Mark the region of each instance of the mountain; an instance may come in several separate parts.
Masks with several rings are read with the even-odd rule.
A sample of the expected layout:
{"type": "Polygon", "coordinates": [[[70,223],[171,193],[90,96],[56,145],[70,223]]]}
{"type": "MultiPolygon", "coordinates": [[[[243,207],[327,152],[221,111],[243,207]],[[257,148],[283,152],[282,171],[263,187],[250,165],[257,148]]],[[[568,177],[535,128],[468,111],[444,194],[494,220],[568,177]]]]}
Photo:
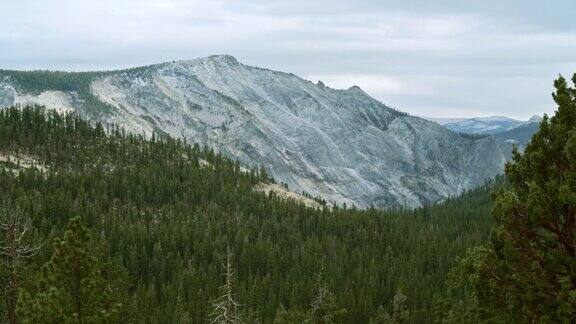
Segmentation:
{"type": "Polygon", "coordinates": [[[118,125],[133,133],[167,135],[207,146],[250,167],[263,166],[272,177],[285,183],[294,191],[322,197],[330,202],[366,207],[415,206],[441,201],[478,185],[501,172],[512,145],[494,137],[478,138],[459,134],[433,122],[397,111],[374,99],[356,86],[343,90],[331,89],[320,82],[315,84],[291,74],[241,64],[232,56],[224,55],[161,64],[119,71],[70,73],[62,72],[32,72],[0,71],[0,106],[38,104],[64,111],[73,111],[82,117],[109,125],[118,125]]]}
{"type": "Polygon", "coordinates": [[[451,130],[461,133],[474,134],[492,134],[504,132],[510,130],[523,124],[524,122],[506,117],[500,116],[494,116],[490,117],[459,118],[426,118],[446,127],[451,130]]]}
{"type": "Polygon", "coordinates": [[[530,141],[532,137],[539,129],[541,118],[537,116],[535,116],[528,121],[516,127],[504,132],[494,134],[493,136],[507,142],[518,145],[522,148],[530,141]]]}
{"type": "Polygon", "coordinates": [[[426,118],[446,127],[447,128],[456,132],[468,134],[478,134],[493,135],[497,138],[518,145],[522,147],[526,145],[533,135],[539,128],[539,124],[543,117],[535,115],[527,121],[522,121],[500,116],[486,117],[462,118],[426,118]]]}

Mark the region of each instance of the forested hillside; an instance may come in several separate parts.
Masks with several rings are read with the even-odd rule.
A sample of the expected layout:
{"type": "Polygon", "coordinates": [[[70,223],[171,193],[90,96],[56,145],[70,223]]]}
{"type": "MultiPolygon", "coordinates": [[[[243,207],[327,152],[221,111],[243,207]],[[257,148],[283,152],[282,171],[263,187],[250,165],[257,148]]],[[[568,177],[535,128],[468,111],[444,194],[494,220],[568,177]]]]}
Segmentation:
{"type": "Polygon", "coordinates": [[[376,324],[389,317],[408,322],[427,322],[432,320],[434,301],[445,293],[444,281],[457,256],[463,255],[466,249],[486,242],[490,225],[490,193],[502,181],[492,182],[439,205],[411,210],[358,210],[342,207],[312,209],[294,201],[287,201],[252,190],[257,183],[271,181],[263,171],[242,172],[238,164],[205,149],[168,138],[153,137],[150,141],[117,129],[106,132],[101,125],[92,125],[73,115],[64,116],[35,107],[5,109],[0,112],[0,191],[2,234],[2,251],[9,251],[13,236],[8,235],[29,222],[31,227],[18,241],[25,253],[15,262],[9,253],[2,254],[4,295],[0,308],[3,322],[10,314],[22,320],[35,321],[74,313],[59,310],[83,306],[82,312],[113,321],[126,320],[139,323],[204,323],[218,315],[218,299],[226,282],[226,264],[239,315],[247,322],[296,322],[330,315],[335,322],[362,323],[372,320],[376,324]],[[65,263],[75,261],[86,266],[64,278],[82,278],[83,289],[62,279],[65,263]],[[99,296],[98,302],[79,303],[79,299],[99,296]]]}
{"type": "MultiPolygon", "coordinates": [[[[0,83],[6,83],[14,86],[18,92],[37,95],[45,91],[58,91],[73,94],[76,98],[78,106],[83,108],[81,112],[83,115],[92,119],[101,119],[103,115],[110,114],[114,108],[98,99],[92,92],[90,87],[92,82],[98,78],[111,74],[107,71],[89,72],[41,71],[26,71],[0,70],[0,83]]],[[[122,73],[137,76],[143,75],[148,67],[140,67],[119,71],[122,73]]],[[[0,104],[3,98],[0,95],[0,104]]]]}
{"type": "Polygon", "coordinates": [[[212,148],[217,152],[246,166],[263,168],[278,181],[286,183],[298,192],[306,192],[332,203],[381,208],[408,206],[413,208],[442,201],[478,186],[502,172],[505,161],[511,156],[512,144],[494,137],[473,137],[455,133],[435,123],[398,111],[377,100],[356,86],[345,89],[333,89],[321,83],[313,83],[293,74],[245,65],[230,55],[214,55],[191,60],[176,61],[125,70],[90,72],[14,71],[0,70],[0,107],[38,105],[66,113],[72,112],[88,121],[108,126],[117,125],[132,134],[162,134],[212,148]]]}

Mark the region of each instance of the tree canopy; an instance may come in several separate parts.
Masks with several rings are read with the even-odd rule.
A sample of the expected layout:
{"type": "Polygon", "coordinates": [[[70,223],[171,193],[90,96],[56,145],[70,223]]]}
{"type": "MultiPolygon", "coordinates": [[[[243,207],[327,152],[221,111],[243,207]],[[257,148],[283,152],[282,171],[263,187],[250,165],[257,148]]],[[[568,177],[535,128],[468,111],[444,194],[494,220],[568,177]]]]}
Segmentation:
{"type": "MultiPolygon", "coordinates": [[[[540,129],[534,136],[523,152],[514,151],[513,158],[506,166],[505,172],[509,185],[494,194],[495,203],[492,212],[495,223],[489,244],[470,250],[451,274],[449,286],[468,292],[468,297],[459,301],[452,299],[452,303],[443,317],[456,320],[471,319],[475,321],[502,322],[545,323],[573,323],[576,319],[576,119],[576,88],[570,87],[562,76],[554,82],[553,98],[558,109],[552,118],[545,116],[540,125],[540,129]]],[[[576,84],[576,74],[571,81],[576,84]]]]}
{"type": "MultiPolygon", "coordinates": [[[[21,292],[26,292],[21,305],[37,305],[40,284],[53,287],[55,304],[75,305],[69,299],[74,287],[54,283],[59,276],[86,278],[87,282],[109,282],[112,291],[126,292],[122,313],[137,323],[206,323],[213,311],[212,302],[222,295],[222,273],[227,273],[220,253],[230,248],[230,261],[235,273],[235,299],[245,322],[281,323],[309,319],[320,291],[328,300],[336,322],[367,322],[381,310],[392,315],[397,308],[406,322],[421,322],[431,320],[435,298],[445,292],[444,281],[456,258],[469,248],[487,242],[490,225],[490,192],[503,184],[501,178],[436,206],[427,206],[414,210],[361,210],[336,206],[313,209],[298,202],[253,190],[256,184],[271,181],[263,169],[243,171],[238,163],[207,149],[178,140],[156,136],[150,139],[89,123],[74,114],[62,115],[36,107],[0,110],[0,188],[0,204],[19,209],[31,221],[35,241],[47,242],[29,262],[22,276],[21,292]],[[48,265],[61,262],[71,249],[61,246],[68,238],[75,237],[83,244],[73,248],[91,252],[74,256],[88,269],[78,275],[48,265]],[[401,287],[403,296],[401,308],[394,306],[395,294],[401,287]],[[69,221],[77,228],[76,216],[86,231],[68,228],[69,221]],[[318,275],[323,267],[322,284],[318,287],[318,275]]],[[[7,309],[3,299],[0,310],[7,309]]],[[[108,305],[106,299],[96,305],[108,305]]]]}

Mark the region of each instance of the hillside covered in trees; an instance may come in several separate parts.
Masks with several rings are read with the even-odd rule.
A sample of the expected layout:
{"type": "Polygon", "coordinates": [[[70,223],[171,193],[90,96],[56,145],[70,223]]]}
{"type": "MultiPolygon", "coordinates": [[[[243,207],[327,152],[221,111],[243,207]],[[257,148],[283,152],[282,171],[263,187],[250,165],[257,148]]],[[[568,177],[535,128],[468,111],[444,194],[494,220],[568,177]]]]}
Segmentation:
{"type": "MultiPolygon", "coordinates": [[[[10,84],[15,87],[17,91],[34,95],[37,95],[45,91],[58,91],[73,94],[82,110],[77,112],[83,115],[83,117],[93,119],[100,119],[104,115],[110,114],[114,108],[103,102],[92,93],[90,86],[96,79],[110,74],[110,71],[88,72],[44,71],[46,70],[28,71],[22,71],[6,70],[0,69],[0,83],[10,84]]],[[[135,68],[118,71],[120,73],[140,76],[146,73],[148,66],[135,68]]]]}
{"type": "Polygon", "coordinates": [[[323,197],[326,201],[366,208],[373,206],[380,208],[407,206],[414,208],[439,202],[474,188],[501,173],[512,150],[512,144],[494,137],[474,137],[455,133],[438,124],[399,111],[374,98],[358,87],[334,89],[321,83],[313,83],[294,74],[246,65],[229,55],[213,55],[191,60],[176,61],[125,70],[90,72],[23,71],[0,70],[0,107],[38,105],[64,113],[72,112],[90,122],[112,127],[118,126],[130,133],[169,136],[212,148],[217,152],[248,167],[263,168],[278,181],[286,183],[296,191],[323,197]]]}
{"type": "Polygon", "coordinates": [[[314,209],[299,203],[252,190],[257,183],[272,181],[263,171],[242,171],[239,165],[208,150],[168,138],[145,139],[116,129],[107,132],[99,125],[92,125],[73,115],[64,116],[38,107],[0,111],[0,195],[3,251],[8,252],[16,244],[22,253],[16,259],[9,253],[2,254],[2,278],[5,291],[0,308],[3,318],[14,316],[31,322],[53,318],[57,308],[70,310],[55,321],[77,319],[76,306],[86,318],[105,321],[126,320],[143,323],[203,323],[213,318],[227,281],[237,307],[237,314],[247,322],[288,322],[332,320],[336,322],[379,322],[390,319],[412,322],[431,321],[435,301],[445,293],[444,281],[457,256],[463,255],[467,248],[486,242],[490,226],[490,193],[501,181],[494,182],[439,205],[411,210],[358,210],[336,206],[314,209]],[[67,263],[84,264],[76,273],[65,273],[67,263]],[[21,232],[16,243],[9,234],[21,232]],[[65,281],[78,278],[78,286],[65,281]]]}

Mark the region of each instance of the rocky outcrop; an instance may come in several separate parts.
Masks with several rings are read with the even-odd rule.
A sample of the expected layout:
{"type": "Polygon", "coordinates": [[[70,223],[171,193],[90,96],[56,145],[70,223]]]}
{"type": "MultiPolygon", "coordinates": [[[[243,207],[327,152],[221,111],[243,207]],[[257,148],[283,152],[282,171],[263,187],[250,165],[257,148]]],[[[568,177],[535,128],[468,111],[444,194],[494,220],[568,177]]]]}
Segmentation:
{"type": "MultiPolygon", "coordinates": [[[[493,137],[477,138],[460,135],[432,122],[391,109],[356,87],[345,90],[332,89],[321,83],[315,84],[291,74],[243,65],[231,56],[212,56],[195,60],[174,62],[133,70],[115,72],[98,75],[91,84],[91,91],[98,99],[114,108],[114,112],[100,116],[103,122],[118,124],[135,133],[163,133],[208,146],[248,166],[264,166],[275,179],[286,183],[295,191],[322,197],[329,201],[362,207],[418,206],[443,200],[478,185],[501,172],[511,145],[493,137]]],[[[10,104],[9,95],[3,95],[0,85],[0,98],[3,105],[10,104]]],[[[83,114],[82,101],[77,101],[76,112],[83,114]]]]}

